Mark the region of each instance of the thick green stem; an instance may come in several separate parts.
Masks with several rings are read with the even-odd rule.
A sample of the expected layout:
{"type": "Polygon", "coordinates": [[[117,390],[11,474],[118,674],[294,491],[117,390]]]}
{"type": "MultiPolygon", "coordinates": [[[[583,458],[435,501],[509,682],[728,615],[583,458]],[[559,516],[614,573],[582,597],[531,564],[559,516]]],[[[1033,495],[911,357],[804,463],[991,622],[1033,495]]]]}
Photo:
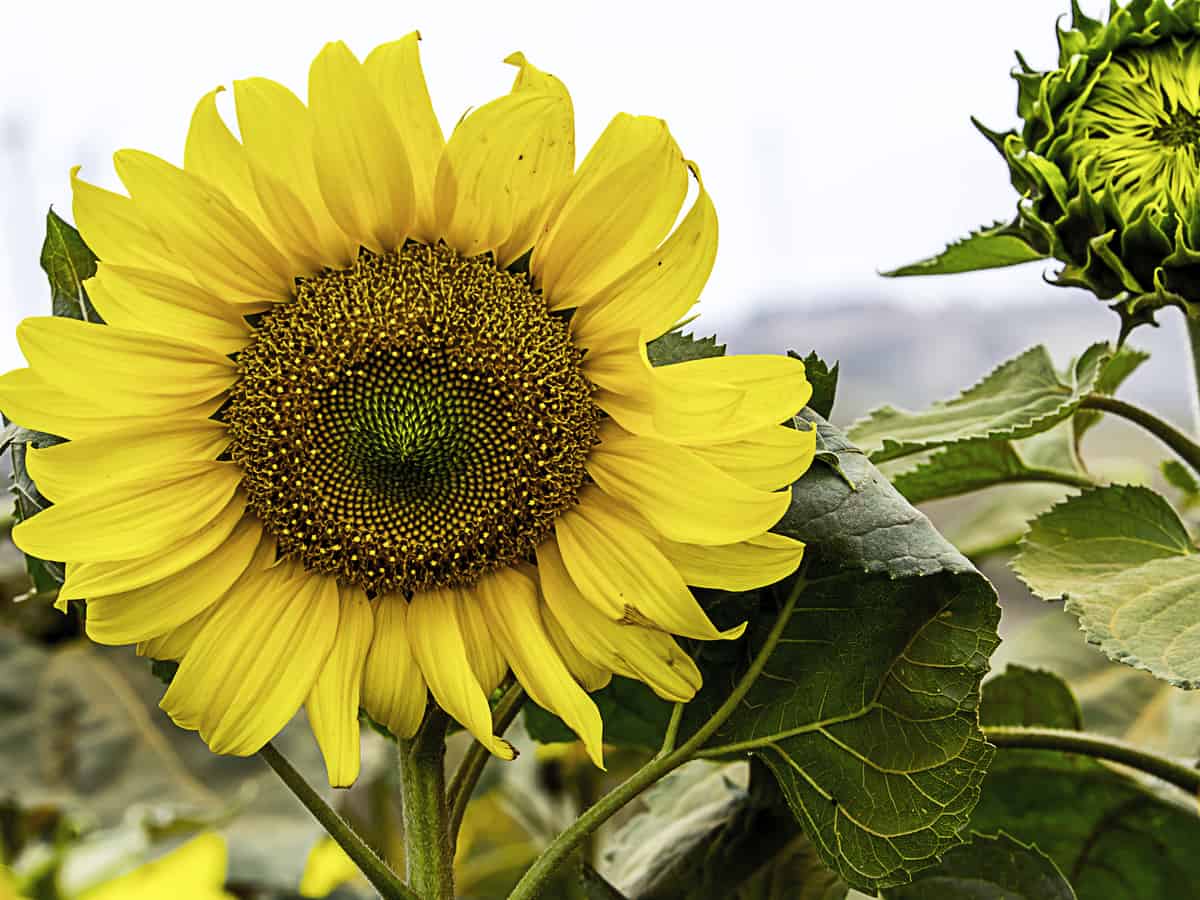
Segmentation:
{"type": "MultiPolygon", "coordinates": [[[[464,813],[486,764],[491,757],[491,753],[476,740],[468,749],[447,790],[450,841],[452,849],[457,846],[457,838],[464,813]]],[[[493,733],[501,737],[515,718],[524,702],[525,695],[520,684],[513,681],[502,694],[493,711],[493,733]]]]}
{"type": "Polygon", "coordinates": [[[525,873],[509,896],[508,900],[534,900],[556,870],[589,835],[648,787],[684,763],[692,759],[696,753],[733,713],[762,671],[784,631],[806,582],[799,575],[766,640],[749,667],[722,705],[692,737],[676,750],[665,755],[658,755],[618,786],[599,800],[556,838],[525,873]]]}
{"type": "Polygon", "coordinates": [[[1106,395],[1090,394],[1083,398],[1079,408],[1100,411],[1119,416],[1142,427],[1163,442],[1196,472],[1200,474],[1200,447],[1184,434],[1173,426],[1139,407],[1106,395]]]}
{"type": "Polygon", "coordinates": [[[1108,737],[1073,730],[1018,726],[992,726],[983,728],[985,738],[998,747],[1045,750],[1073,753],[1117,762],[1167,781],[1196,797],[1200,797],[1200,771],[1150,753],[1130,744],[1108,737]]]}
{"type": "Polygon", "coordinates": [[[286,785],[351,859],[385,900],[423,900],[411,891],[374,851],[362,839],[320,796],[269,742],[261,749],[260,754],[286,785]]]}
{"type": "Polygon", "coordinates": [[[1194,393],[1193,412],[1193,429],[1196,434],[1200,436],[1200,321],[1185,314],[1185,320],[1192,358],[1194,375],[1193,386],[1194,393]]]}
{"type": "Polygon", "coordinates": [[[435,706],[431,705],[417,733],[412,739],[399,741],[407,882],[423,900],[453,900],[453,851],[450,839],[445,786],[445,737],[448,721],[446,714],[435,706]]]}

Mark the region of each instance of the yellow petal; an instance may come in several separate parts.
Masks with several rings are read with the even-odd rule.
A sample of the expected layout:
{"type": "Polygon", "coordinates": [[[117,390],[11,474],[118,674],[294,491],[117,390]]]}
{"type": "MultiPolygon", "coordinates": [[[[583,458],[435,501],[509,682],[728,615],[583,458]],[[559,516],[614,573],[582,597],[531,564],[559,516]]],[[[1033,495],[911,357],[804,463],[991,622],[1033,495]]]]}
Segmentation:
{"type": "Polygon", "coordinates": [[[546,632],[542,623],[536,584],[522,572],[509,568],[491,572],[474,585],[473,592],[483,611],[494,639],[521,684],[534,702],[559,716],[582,740],[590,758],[597,767],[603,768],[602,719],[595,704],[574,679],[546,632]]]}
{"type": "Polygon", "coordinates": [[[362,705],[370,716],[399,738],[409,739],[416,733],[424,714],[427,702],[427,692],[424,678],[413,654],[407,627],[409,604],[400,594],[388,594],[376,599],[373,604],[375,620],[372,640],[363,676],[362,705]]]}
{"type": "Polygon", "coordinates": [[[270,173],[275,177],[256,181],[256,189],[264,205],[276,222],[290,200],[279,188],[285,185],[304,208],[307,219],[314,231],[313,237],[322,261],[333,269],[350,265],[357,253],[358,245],[337,225],[324,201],[317,178],[313,149],[313,123],[307,108],[288,88],[269,79],[252,78],[234,82],[234,90],[239,127],[252,167],[252,174],[270,173]]]}
{"type": "Polygon", "coordinates": [[[769,533],[742,542],[723,546],[703,546],[660,540],[658,546],[688,584],[700,587],[716,588],[732,591],[744,591],[775,583],[793,573],[799,565],[803,556],[804,544],[788,537],[769,533]]]}
{"type": "Polygon", "coordinates": [[[711,444],[691,447],[691,452],[744,483],[763,490],[773,490],[794,483],[810,466],[815,454],[816,432],[814,427],[791,428],[786,426],[771,426],[742,440],[721,444],[711,444]]]}
{"type": "Polygon", "coordinates": [[[413,180],[405,146],[362,66],[343,42],[328,43],[312,63],[309,79],[309,100],[314,129],[314,152],[319,186],[332,217],[353,240],[377,252],[388,252],[400,246],[411,229],[415,204],[413,180]]]}
{"type": "Polygon", "coordinates": [[[138,655],[152,659],[181,661],[191,647],[204,625],[212,615],[215,604],[199,614],[180,625],[157,636],[138,643],[136,649],[138,655]]]}
{"type": "Polygon", "coordinates": [[[419,56],[419,32],[414,31],[399,40],[377,46],[364,60],[363,66],[404,143],[412,172],[416,213],[411,236],[425,243],[433,243],[441,236],[437,229],[437,211],[434,205],[433,195],[438,163],[445,145],[444,136],[431,102],[419,56]]]}
{"type": "Polygon", "coordinates": [[[673,226],[687,191],[687,168],[679,149],[662,120],[621,114],[614,118],[587,155],[566,192],[564,201],[550,221],[544,239],[537,243],[530,265],[552,309],[575,308],[591,300],[597,291],[635,265],[656,248],[673,226]]]}
{"type": "MultiPolygon", "coordinates": [[[[594,663],[583,654],[568,636],[563,626],[544,604],[541,610],[543,624],[556,650],[562,657],[568,669],[585,690],[591,692],[603,689],[611,680],[612,671],[594,663]]],[[[554,542],[548,542],[552,547],[554,542]]]]}
{"type": "Polygon", "coordinates": [[[358,587],[341,587],[340,592],[340,611],[333,647],[307,699],[306,707],[310,723],[325,760],[329,782],[332,787],[348,787],[357,779],[360,768],[360,736],[358,715],[365,662],[372,643],[374,616],[366,594],[358,587]]]}
{"type": "Polygon", "coordinates": [[[130,559],[154,553],[204,529],[226,506],[233,497],[242,476],[241,469],[231,462],[187,462],[160,469],[154,482],[143,484],[124,482],[49,507],[13,528],[12,539],[26,553],[42,558],[82,562],[130,559]]]}
{"type": "Polygon", "coordinates": [[[339,595],[335,579],[308,573],[299,563],[285,562],[264,570],[251,566],[221,601],[217,603],[187,652],[160,705],[180,727],[198,730],[213,752],[245,756],[256,752],[283,728],[307,697],[331,650],[339,619],[339,595]]]}
{"type": "MultiPolygon", "coordinates": [[[[121,430],[143,427],[161,421],[161,417],[138,415],[119,415],[107,404],[83,399],[52,385],[31,369],[12,370],[0,376],[0,408],[10,420],[22,426],[74,440],[121,430]]],[[[178,421],[207,418],[221,406],[223,399],[219,396],[195,406],[182,408],[172,418],[178,421]]],[[[121,403],[118,398],[102,398],[121,403]]]]}
{"type": "Polygon", "coordinates": [[[218,87],[201,98],[193,113],[185,145],[184,170],[200,177],[223,192],[236,208],[267,234],[265,218],[247,163],[244,149],[225,124],[217,107],[216,95],[224,91],[224,87],[218,87]]]}
{"type": "Polygon", "coordinates": [[[222,356],[243,349],[250,340],[251,330],[242,314],[253,311],[243,304],[239,310],[189,281],[157,271],[101,263],[95,276],[86,283],[89,296],[106,323],[111,326],[181,339],[209,348],[222,356]]]}
{"type": "Polygon", "coordinates": [[[222,890],[226,880],[227,852],[224,838],[214,832],[207,832],[190,840],[162,857],[146,863],[119,877],[104,882],[77,895],[77,900],[151,900],[168,897],[178,900],[233,900],[233,895],[222,890]]]}
{"type": "Polygon", "coordinates": [[[223,193],[204,180],[145,152],[124,149],[113,156],[117,171],[134,200],[140,214],[148,226],[189,269],[197,283],[231,301],[284,300],[291,296],[294,275],[285,258],[246,214],[237,209],[223,193]]]}
{"type": "Polygon", "coordinates": [[[629,523],[630,511],[593,486],[588,485],[581,490],[578,505],[556,519],[555,532],[564,564],[579,592],[612,619],[655,627],[680,635],[706,640],[738,638],[744,630],[744,624],[720,633],[707,617],[671,563],[643,532],[629,523]]]}
{"type": "Polygon", "coordinates": [[[68,565],[65,583],[59,593],[59,600],[83,599],[134,590],[161,580],[183,570],[213,552],[226,541],[245,515],[245,496],[238,492],[203,530],[179,540],[148,556],[136,557],[131,560],[87,562],[68,565]]]}
{"type": "Polygon", "coordinates": [[[17,340],[29,364],[47,383],[77,397],[94,402],[120,415],[167,415],[199,405],[231,387],[237,370],[233,362],[208,348],[167,337],[60,317],[36,317],[23,320],[17,327],[17,340]]]}
{"type": "Polygon", "coordinates": [[[132,200],[128,197],[105,190],[78,178],[79,166],[71,168],[71,183],[73,195],[73,213],[78,228],[87,245],[104,262],[176,272],[182,271],[166,246],[150,229],[132,200]]]}
{"type": "Polygon", "coordinates": [[[572,317],[570,324],[576,345],[590,347],[605,336],[636,327],[642,340],[651,340],[666,332],[686,315],[699,298],[715,261],[718,241],[718,227],[715,209],[694,164],[688,163],[699,184],[699,193],[685,219],[664,243],[634,267],[602,290],[572,317]]]}
{"type": "Polygon", "coordinates": [[[806,405],[812,394],[812,385],[806,380],[803,361],[782,355],[736,355],[701,359],[654,368],[660,391],[690,398],[700,391],[731,387],[744,391],[744,399],[734,412],[715,425],[699,416],[689,415],[684,403],[667,401],[664,397],[655,400],[654,425],[661,433],[681,442],[699,445],[738,440],[789,419],[806,405]]]}
{"type": "Polygon", "coordinates": [[[567,571],[556,542],[548,539],[537,548],[538,567],[547,621],[554,621],[580,653],[594,664],[624,676],[643,681],[661,697],[672,702],[688,702],[703,683],[700,673],[690,657],[665,633],[638,625],[615,621],[602,613],[582,595],[567,571]]]}
{"type": "Polygon", "coordinates": [[[408,632],[414,656],[437,702],[491,752],[502,759],[513,759],[516,754],[511,745],[493,732],[491,712],[487,697],[474,673],[468,657],[454,593],[443,588],[415,593],[409,608],[408,632]]]}
{"type": "Polygon", "coordinates": [[[188,421],[157,421],[137,429],[110,432],[101,436],[85,438],[40,449],[31,446],[26,452],[26,469],[42,494],[57,503],[129,480],[142,481],[150,480],[156,470],[183,462],[215,460],[229,443],[226,426],[217,421],[197,419],[188,421]]]}
{"type": "Polygon", "coordinates": [[[118,645],[145,641],[175,628],[205,611],[226,592],[247,568],[260,542],[261,527],[254,517],[245,517],[226,541],[210,554],[163,580],[124,592],[90,598],[87,605],[86,628],[89,637],[101,644],[118,645]]]}
{"type": "Polygon", "coordinates": [[[454,589],[457,606],[457,612],[468,659],[472,669],[484,692],[489,695],[501,684],[508,672],[508,664],[496,641],[473,589],[454,589]]]}
{"type": "Polygon", "coordinates": [[[599,445],[593,448],[587,462],[587,471],[604,492],[623,501],[647,519],[664,536],[672,540],[709,545],[729,544],[763,534],[780,519],[792,501],[790,491],[771,492],[754,489],[682,447],[650,437],[631,435],[610,419],[601,424],[599,445]],[[701,490],[680,489],[689,485],[703,485],[701,490]]]}
{"type": "Polygon", "coordinates": [[[357,880],[362,880],[363,876],[357,866],[337,843],[332,838],[326,837],[319,840],[309,852],[298,890],[301,897],[310,898],[324,898],[341,885],[357,880]]]}

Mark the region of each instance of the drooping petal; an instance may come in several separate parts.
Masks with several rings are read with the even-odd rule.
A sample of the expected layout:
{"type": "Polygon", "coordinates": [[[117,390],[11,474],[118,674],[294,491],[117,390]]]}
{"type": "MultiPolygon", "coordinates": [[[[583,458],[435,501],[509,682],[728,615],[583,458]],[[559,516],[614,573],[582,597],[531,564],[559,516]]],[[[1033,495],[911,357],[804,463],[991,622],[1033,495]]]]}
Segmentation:
{"type": "Polygon", "coordinates": [[[414,655],[437,702],[491,752],[500,758],[513,759],[516,751],[506,740],[494,734],[490,706],[468,658],[454,593],[444,588],[415,593],[409,608],[408,631],[414,655]]]}
{"type": "Polygon", "coordinates": [[[283,300],[290,297],[295,274],[282,254],[244,212],[239,211],[224,194],[204,180],[145,152],[124,149],[113,156],[116,168],[146,224],[189,269],[198,283],[232,301],[283,300]]]}
{"type": "Polygon", "coordinates": [[[176,628],[204,612],[222,597],[247,568],[260,542],[261,526],[254,517],[244,517],[226,541],[208,555],[165,579],[129,591],[88,598],[86,628],[89,637],[101,644],[118,645],[145,641],[176,628]]]}
{"type": "Polygon", "coordinates": [[[363,675],[362,704],[370,716],[399,738],[409,739],[416,733],[425,712],[427,697],[425,680],[414,657],[408,630],[409,603],[399,594],[388,594],[374,600],[373,606],[375,621],[371,645],[363,675]]]}
{"type": "Polygon", "coordinates": [[[586,691],[593,692],[602,689],[611,681],[612,671],[594,663],[577,648],[558,620],[544,604],[540,609],[543,624],[556,650],[561,656],[569,671],[586,691]]]}
{"type": "Polygon", "coordinates": [[[12,540],[26,553],[45,559],[68,559],[79,562],[125,560],[152,554],[204,529],[226,506],[233,497],[242,477],[241,469],[232,462],[187,462],[160,469],[154,483],[123,482],[96,490],[52,506],[13,527],[12,540]]]}
{"type": "Polygon", "coordinates": [[[31,368],[50,385],[121,415],[171,415],[198,405],[228,389],[236,379],[235,363],[210,349],[173,338],[59,317],[36,317],[23,320],[17,327],[17,340],[31,368]]]}
{"type": "Polygon", "coordinates": [[[281,221],[294,197],[304,208],[296,226],[297,233],[305,233],[309,224],[312,229],[311,240],[325,265],[338,269],[351,264],[357,252],[358,244],[343,231],[332,216],[321,193],[314,160],[312,118],[301,100],[283,85],[265,78],[251,78],[233,83],[239,128],[251,163],[251,171],[260,200],[274,221],[281,221]]]}
{"type": "Polygon", "coordinates": [[[530,266],[553,310],[577,307],[591,300],[599,290],[643,259],[662,241],[673,225],[687,191],[687,169],[680,151],[662,119],[620,114],[614,118],[587,155],[566,192],[564,201],[550,219],[544,238],[536,245],[530,266]]]}
{"type": "Polygon", "coordinates": [[[659,540],[658,546],[689,585],[735,591],[744,591],[774,583],[790,575],[800,565],[805,544],[785,536],[767,533],[742,542],[723,546],[704,546],[659,540]]]}
{"type": "Polygon", "coordinates": [[[159,581],[184,569],[213,552],[225,542],[245,516],[246,497],[239,491],[205,528],[173,543],[148,556],[136,557],[128,560],[85,562],[68,565],[65,582],[59,593],[59,600],[84,599],[134,590],[159,581]]]}
{"type": "Polygon", "coordinates": [[[773,490],[794,483],[810,466],[815,454],[816,438],[815,428],[792,428],[780,425],[768,427],[741,440],[722,444],[709,444],[690,447],[691,452],[744,483],[761,490],[773,490]]]}
{"type": "Polygon", "coordinates": [[[419,32],[414,31],[399,40],[378,46],[364,60],[363,66],[389,114],[397,132],[404,142],[412,172],[416,212],[412,236],[423,243],[434,243],[441,235],[437,229],[437,211],[434,204],[433,195],[438,163],[445,145],[445,140],[430,99],[419,55],[419,32]]]}
{"type": "Polygon", "coordinates": [[[612,619],[655,627],[680,635],[706,640],[735,639],[744,631],[745,624],[720,633],[713,625],[670,562],[642,531],[629,523],[631,512],[594,486],[586,485],[580,492],[578,505],[560,516],[555,522],[555,533],[564,564],[579,592],[612,619]]]}
{"type": "Polygon", "coordinates": [[[186,654],[160,705],[180,727],[198,730],[213,752],[245,756],[256,752],[282,729],[307,698],[331,651],[339,621],[339,596],[335,579],[310,573],[297,563],[285,562],[265,570],[252,565],[212,610],[186,654]]]}
{"type": "Polygon", "coordinates": [[[183,271],[166,246],[151,230],[130,198],[98,187],[77,177],[81,167],[76,166],[71,169],[71,183],[73,196],[73,214],[80,233],[91,250],[104,262],[176,272],[183,271]]]}
{"type": "Polygon", "coordinates": [[[458,589],[453,591],[458,606],[457,612],[468,660],[484,692],[490,695],[500,684],[508,673],[508,663],[494,637],[489,623],[478,600],[476,589],[458,589]]]}
{"type": "Polygon", "coordinates": [[[566,569],[556,541],[548,540],[537,547],[538,569],[542,593],[547,605],[546,618],[554,621],[580,653],[594,664],[624,676],[643,681],[660,696],[673,702],[688,702],[702,684],[701,675],[691,658],[665,633],[638,625],[615,621],[602,613],[582,595],[566,569]]]}
{"type": "Polygon", "coordinates": [[[672,540],[708,545],[730,544],[762,534],[779,521],[791,502],[790,492],[769,492],[752,488],[683,447],[649,437],[632,435],[608,419],[600,428],[600,444],[594,448],[587,462],[587,471],[604,492],[622,500],[646,518],[662,535],[672,540]]]}
{"type": "Polygon", "coordinates": [[[157,470],[182,462],[199,461],[215,461],[229,443],[225,424],[211,420],[197,419],[183,422],[170,420],[147,423],[143,428],[117,431],[42,448],[29,447],[26,456],[27,470],[42,494],[56,503],[131,479],[144,482],[152,479],[157,470]]]}
{"type": "Polygon", "coordinates": [[[651,254],[599,292],[593,301],[582,307],[571,319],[571,328],[576,344],[588,348],[605,337],[637,326],[641,340],[652,340],[670,329],[694,306],[711,272],[716,256],[718,233],[716,211],[694,163],[688,163],[699,185],[699,194],[680,226],[651,254]]]}
{"type": "Polygon", "coordinates": [[[91,300],[107,324],[117,328],[141,331],[168,337],[183,339],[223,355],[241,350],[250,341],[251,329],[242,314],[256,310],[245,305],[238,309],[188,280],[157,271],[101,263],[96,275],[85,284],[91,300]]]}
{"type": "Polygon", "coordinates": [[[358,714],[365,661],[372,642],[374,615],[365,593],[357,587],[341,587],[340,592],[340,608],[337,629],[332,649],[307,699],[306,705],[309,721],[325,760],[329,782],[332,787],[348,787],[358,778],[361,759],[358,714]]]}
{"type": "Polygon", "coordinates": [[[139,642],[136,646],[137,655],[153,659],[181,661],[212,614],[215,603],[202,612],[178,626],[152,638],[139,642]]]}
{"type": "Polygon", "coordinates": [[[522,572],[510,568],[498,570],[483,577],[474,587],[473,592],[483,610],[493,638],[511,667],[516,677],[534,702],[558,715],[582,740],[590,758],[597,767],[603,768],[602,720],[596,705],[575,680],[551,641],[542,624],[536,584],[522,572]]]}
{"type": "Polygon", "coordinates": [[[363,67],[343,42],[328,43],[311,64],[309,79],[309,103],[314,126],[313,143],[318,182],[331,216],[348,236],[377,253],[397,249],[412,229],[415,207],[413,179],[405,145],[363,67]]]}

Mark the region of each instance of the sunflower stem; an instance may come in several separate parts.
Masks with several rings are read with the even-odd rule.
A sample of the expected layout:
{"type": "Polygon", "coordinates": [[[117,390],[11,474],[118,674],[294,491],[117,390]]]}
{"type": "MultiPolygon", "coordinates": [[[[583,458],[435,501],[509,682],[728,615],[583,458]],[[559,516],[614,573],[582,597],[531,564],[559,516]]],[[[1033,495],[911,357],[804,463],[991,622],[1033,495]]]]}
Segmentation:
{"type": "Polygon", "coordinates": [[[1200,475],[1200,446],[1172,425],[1135,405],[1102,394],[1088,394],[1081,402],[1079,408],[1109,413],[1123,418],[1141,427],[1156,437],[1174,452],[1196,472],[1200,475]]]}
{"type": "Polygon", "coordinates": [[[673,708],[671,716],[657,757],[663,757],[670,754],[675,749],[680,725],[686,703],[676,703],[673,708]]]}
{"type": "Polygon", "coordinates": [[[385,900],[420,900],[367,844],[362,838],[336,811],[332,809],[285,758],[268,742],[260,751],[261,756],[331,837],[346,853],[385,900]]]}
{"type": "Polygon", "coordinates": [[[1193,319],[1185,313],[1184,315],[1193,365],[1193,384],[1194,394],[1192,411],[1193,417],[1193,432],[1200,437],[1200,319],[1193,319]]]}
{"type": "Polygon", "coordinates": [[[624,806],[657,781],[692,758],[732,714],[760,675],[778,643],[806,584],[804,577],[797,576],[786,600],[764,643],[747,670],[718,710],[679,748],[664,755],[658,755],[598,801],[557,837],[534,862],[508,896],[508,900],[535,900],[557,870],[586,838],[624,806]]]}
{"type": "MultiPolygon", "coordinates": [[[[476,740],[471,744],[450,783],[446,791],[449,821],[449,836],[451,847],[456,848],[458,834],[465,811],[484,768],[491,757],[490,751],[476,740]]],[[[501,737],[515,718],[523,703],[525,696],[522,686],[514,680],[506,687],[493,711],[493,733],[501,737]]]]}
{"type": "Polygon", "coordinates": [[[406,876],[409,886],[424,900],[453,900],[453,850],[450,838],[445,782],[445,738],[448,722],[447,714],[432,704],[413,739],[399,741],[406,868],[406,876]]]}
{"type": "Polygon", "coordinates": [[[987,741],[998,747],[1055,751],[1078,754],[1120,763],[1168,782],[1196,797],[1200,795],[1200,771],[1146,751],[1133,745],[1105,736],[1063,729],[1017,726],[985,726],[982,730],[987,741]]]}

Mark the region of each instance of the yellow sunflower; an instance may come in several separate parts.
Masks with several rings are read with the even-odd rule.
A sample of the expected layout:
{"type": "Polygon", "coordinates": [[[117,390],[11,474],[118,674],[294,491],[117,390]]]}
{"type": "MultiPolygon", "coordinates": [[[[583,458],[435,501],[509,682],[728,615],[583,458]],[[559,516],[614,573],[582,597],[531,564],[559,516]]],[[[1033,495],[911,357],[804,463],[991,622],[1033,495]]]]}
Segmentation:
{"type": "Polygon", "coordinates": [[[114,154],[128,197],[72,177],[77,227],[102,262],[85,287],[106,325],[59,318],[28,318],[17,331],[29,367],[0,377],[0,408],[16,422],[69,440],[28,454],[28,470],[53,506],[14,528],[13,539],[28,554],[67,562],[62,599],[86,599],[89,637],[181,663],[160,705],[219,753],[254,754],[304,705],[335,786],[358,776],[359,707],[400,737],[413,735],[432,697],[498,757],[515,753],[493,730],[488,698],[510,669],[532,699],[569,723],[601,765],[602,720],[589,694],[616,673],[643,681],[664,699],[688,701],[702,682],[696,666],[672,638],[737,638],[714,627],[686,585],[742,590],[777,581],[798,567],[803,545],[768,532],[789,505],[789,486],[812,461],[814,434],[781,426],[811,395],[801,362],[782,356],[732,356],[651,367],[645,344],[673,327],[695,303],[716,256],[717,226],[713,203],[661,119],[618,114],[576,170],[571,99],[561,82],[515,54],[505,60],[519,69],[511,92],[465,115],[446,141],[431,106],[413,33],[358,60],[342,42],[327,44],[311,65],[307,106],[280,83],[256,77],[233,84],[240,141],[221,120],[213,90],[195,107],[181,168],[134,149],[114,154]],[[696,196],[676,228],[691,170],[696,196]]]}

